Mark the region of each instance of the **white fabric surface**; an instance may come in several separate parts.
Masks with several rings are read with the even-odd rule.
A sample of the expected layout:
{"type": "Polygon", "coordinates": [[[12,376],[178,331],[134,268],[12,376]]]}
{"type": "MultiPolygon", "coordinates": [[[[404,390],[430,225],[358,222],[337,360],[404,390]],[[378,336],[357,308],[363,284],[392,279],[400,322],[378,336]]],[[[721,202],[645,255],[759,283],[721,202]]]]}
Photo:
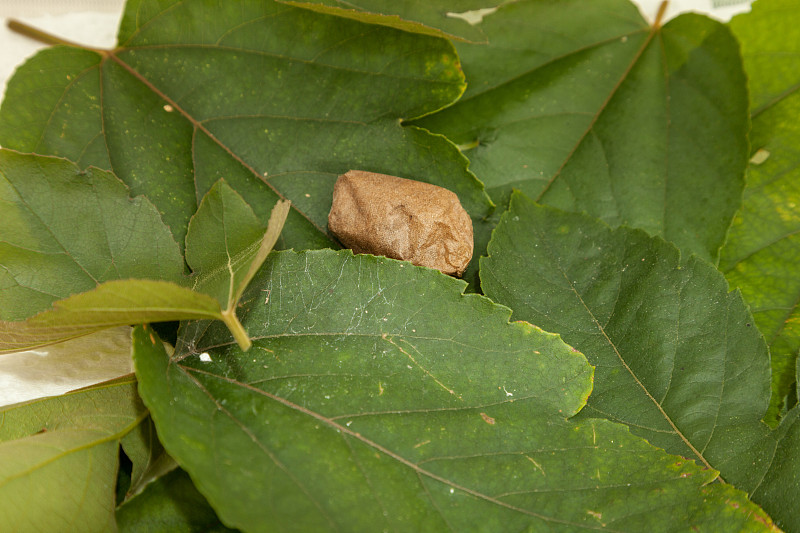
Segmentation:
{"type": "MultiPolygon", "coordinates": [[[[73,354],[88,342],[98,343],[97,339],[78,339],[60,348],[53,348],[0,356],[0,406],[45,396],[61,394],[68,391],[129,373],[132,369],[129,353],[128,328],[121,328],[100,336],[99,348],[78,357],[73,354]],[[53,375],[53,368],[57,368],[57,374],[53,375]]],[[[16,18],[32,26],[75,42],[102,48],[113,47],[122,9],[122,0],[0,0],[0,19],[16,18]]],[[[10,31],[4,22],[0,32],[0,89],[5,92],[6,83],[16,68],[45,45],[10,31]]],[[[671,0],[666,13],[665,20],[687,11],[701,12],[725,21],[735,14],[748,11],[751,0],[671,0]]],[[[641,12],[649,20],[653,20],[662,0],[637,0],[641,12]]]]}

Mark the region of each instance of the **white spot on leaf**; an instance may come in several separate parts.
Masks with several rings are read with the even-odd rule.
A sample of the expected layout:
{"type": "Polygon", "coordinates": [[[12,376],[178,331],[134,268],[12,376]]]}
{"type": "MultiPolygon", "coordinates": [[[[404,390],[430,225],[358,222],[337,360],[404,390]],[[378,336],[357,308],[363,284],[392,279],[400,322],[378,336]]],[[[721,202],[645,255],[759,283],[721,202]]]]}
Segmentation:
{"type": "Polygon", "coordinates": [[[497,11],[498,7],[493,7],[491,8],[485,8],[458,13],[452,12],[445,13],[449,17],[464,20],[469,24],[474,26],[481,23],[484,17],[497,11]]]}

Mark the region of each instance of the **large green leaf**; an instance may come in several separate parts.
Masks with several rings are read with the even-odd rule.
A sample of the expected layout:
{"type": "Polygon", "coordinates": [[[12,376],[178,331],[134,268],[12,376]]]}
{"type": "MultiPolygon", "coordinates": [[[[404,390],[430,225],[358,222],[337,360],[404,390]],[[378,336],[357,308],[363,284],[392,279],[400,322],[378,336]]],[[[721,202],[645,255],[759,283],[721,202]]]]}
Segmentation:
{"type": "Polygon", "coordinates": [[[490,41],[488,45],[456,43],[469,85],[464,97],[455,105],[416,123],[443,134],[458,144],[471,161],[471,170],[481,179],[496,202],[506,203],[512,189],[519,189],[538,201],[567,210],[587,212],[613,225],[630,225],[675,242],[681,249],[715,261],[731,220],[740,204],[747,158],[748,101],[737,43],[725,26],[699,15],[683,15],[662,26],[649,27],[628,0],[523,0],[503,5],[480,24],[490,41]]]}
{"type": "Polygon", "coordinates": [[[115,527],[115,487],[118,459],[118,444],[120,438],[138,425],[147,413],[136,393],[135,379],[129,378],[119,380],[59,397],[40,400],[3,408],[0,412],[0,489],[0,520],[5,530],[18,532],[37,531],[113,531],[115,527]]]}
{"type": "Polygon", "coordinates": [[[227,524],[249,531],[467,531],[530,530],[569,531],[579,528],[639,531],[667,531],[676,523],[686,527],[767,530],[771,521],[732,487],[711,483],[717,473],[666,453],[629,434],[626,427],[598,419],[575,423],[565,420],[582,407],[591,387],[592,371],[583,357],[555,336],[523,322],[508,323],[509,310],[477,295],[462,295],[465,284],[433,271],[391,260],[339,252],[273,253],[245,295],[244,323],[254,336],[254,349],[245,355],[222,336],[215,323],[190,323],[183,328],[175,356],[169,357],[150,329],[139,327],[134,334],[134,352],[142,397],[149,406],[161,440],[227,524]]]}
{"type": "Polygon", "coordinates": [[[753,125],[750,136],[753,153],[742,209],[735,219],[726,244],[722,251],[720,265],[731,285],[739,288],[750,305],[757,325],[764,334],[770,347],[773,366],[773,399],[769,420],[774,421],[793,384],[796,355],[800,347],[800,210],[800,128],[796,117],[800,116],[800,33],[796,22],[800,16],[800,6],[793,0],[756,1],[751,12],[731,20],[730,27],[741,42],[744,65],[749,78],[753,125]]]}
{"type": "Polygon", "coordinates": [[[614,230],[593,218],[537,205],[517,192],[489,242],[489,257],[481,260],[481,284],[487,296],[512,308],[514,317],[560,333],[568,343],[585,353],[596,369],[594,391],[581,415],[606,418],[628,424],[632,431],[669,452],[688,457],[721,471],[722,478],[749,492],[770,465],[770,452],[758,443],[770,433],[761,420],[768,406],[770,366],[767,348],[738,292],[729,292],[725,278],[713,266],[694,256],[682,258],[674,245],[640,231],[624,228],[614,230]]]}
{"type": "Polygon", "coordinates": [[[113,170],[136,194],[145,194],[156,206],[180,242],[199,201],[218,179],[225,177],[264,222],[279,196],[291,199],[293,207],[280,245],[299,248],[335,246],[326,228],[335,178],[349,169],[361,169],[430,182],[455,191],[477,226],[493,207],[481,184],[466,170],[467,160],[447,140],[418,129],[401,127],[400,121],[433,112],[460,97],[465,85],[455,51],[448,41],[312,12],[267,1],[212,3],[200,1],[133,1],[127,3],[115,50],[99,51],[60,46],[40,53],[16,71],[0,112],[0,144],[21,150],[60,155],[79,162],[113,170]]]}
{"type": "Polygon", "coordinates": [[[126,186],[108,172],[91,169],[84,172],[65,160],[1,150],[0,155],[0,174],[3,178],[0,199],[7,207],[0,212],[0,266],[7,281],[0,289],[3,296],[0,318],[23,319],[44,308],[50,308],[24,321],[0,321],[0,353],[49,344],[118,325],[195,318],[216,318],[224,321],[244,348],[249,342],[236,317],[235,307],[244,289],[277,240],[290,207],[284,201],[277,204],[266,228],[245,201],[221,180],[210,189],[191,221],[187,237],[186,260],[194,272],[192,280],[183,275],[184,263],[178,247],[152,204],[144,198],[129,199],[126,186]],[[73,294],[61,301],[57,297],[73,294]]]}

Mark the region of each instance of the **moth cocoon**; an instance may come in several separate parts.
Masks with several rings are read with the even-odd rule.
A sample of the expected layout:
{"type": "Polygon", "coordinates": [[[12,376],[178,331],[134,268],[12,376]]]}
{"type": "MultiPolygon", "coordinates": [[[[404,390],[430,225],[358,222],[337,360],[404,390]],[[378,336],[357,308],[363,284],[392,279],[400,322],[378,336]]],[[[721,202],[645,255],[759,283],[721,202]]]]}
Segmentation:
{"type": "Polygon", "coordinates": [[[334,187],[333,204],[328,219],[329,230],[346,246],[356,253],[366,253],[409,261],[416,265],[435,268],[447,274],[461,276],[472,258],[473,250],[473,231],[471,219],[453,192],[438,186],[393,176],[357,170],[352,170],[338,177],[334,187]]]}

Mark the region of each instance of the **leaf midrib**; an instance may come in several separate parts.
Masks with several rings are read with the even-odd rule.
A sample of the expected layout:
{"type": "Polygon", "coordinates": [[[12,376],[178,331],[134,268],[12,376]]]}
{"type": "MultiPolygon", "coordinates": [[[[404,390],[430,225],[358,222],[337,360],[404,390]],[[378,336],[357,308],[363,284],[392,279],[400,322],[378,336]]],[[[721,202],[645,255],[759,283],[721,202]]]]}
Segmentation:
{"type": "MultiPolygon", "coordinates": [[[[646,387],[626,361],[616,344],[609,336],[606,330],[582,296],[558,261],[555,261],[555,267],[562,276],[567,286],[572,292],[580,304],[597,328],[624,368],[633,379],[638,387],[642,390],[674,432],[682,441],[706,467],[713,470],[714,468],[689,440],[677,426],[669,415],[646,387]]],[[[549,249],[549,242],[545,239],[539,239],[548,247],[551,257],[559,257],[553,250],[549,249]]],[[[722,477],[717,477],[723,482],[722,477]]]]}
{"type": "Polygon", "coordinates": [[[647,37],[634,55],[632,59],[615,84],[609,92],[606,98],[600,106],[585,130],[577,140],[559,167],[544,187],[535,198],[535,202],[540,202],[547,193],[551,187],[560,176],[564,169],[571,160],[578,149],[583,143],[587,136],[591,133],[600,117],[601,117],[614,97],[622,86],[637,63],[656,35],[660,33],[661,27],[656,23],[650,28],[647,37]]]}
{"type": "MultiPolygon", "coordinates": [[[[169,104],[173,109],[181,114],[192,126],[195,130],[199,130],[262,183],[265,183],[281,200],[288,200],[274,185],[264,179],[250,164],[245,161],[232,149],[222,142],[200,121],[196,119],[174,100],[165,93],[156,87],[153,83],[116,55],[116,51],[107,52],[106,57],[112,60],[148,88],[154,94],[169,104]]],[[[299,209],[293,202],[291,207],[301,215],[321,233],[334,241],[332,236],[323,228],[313,221],[309,215],[299,209]]]]}

